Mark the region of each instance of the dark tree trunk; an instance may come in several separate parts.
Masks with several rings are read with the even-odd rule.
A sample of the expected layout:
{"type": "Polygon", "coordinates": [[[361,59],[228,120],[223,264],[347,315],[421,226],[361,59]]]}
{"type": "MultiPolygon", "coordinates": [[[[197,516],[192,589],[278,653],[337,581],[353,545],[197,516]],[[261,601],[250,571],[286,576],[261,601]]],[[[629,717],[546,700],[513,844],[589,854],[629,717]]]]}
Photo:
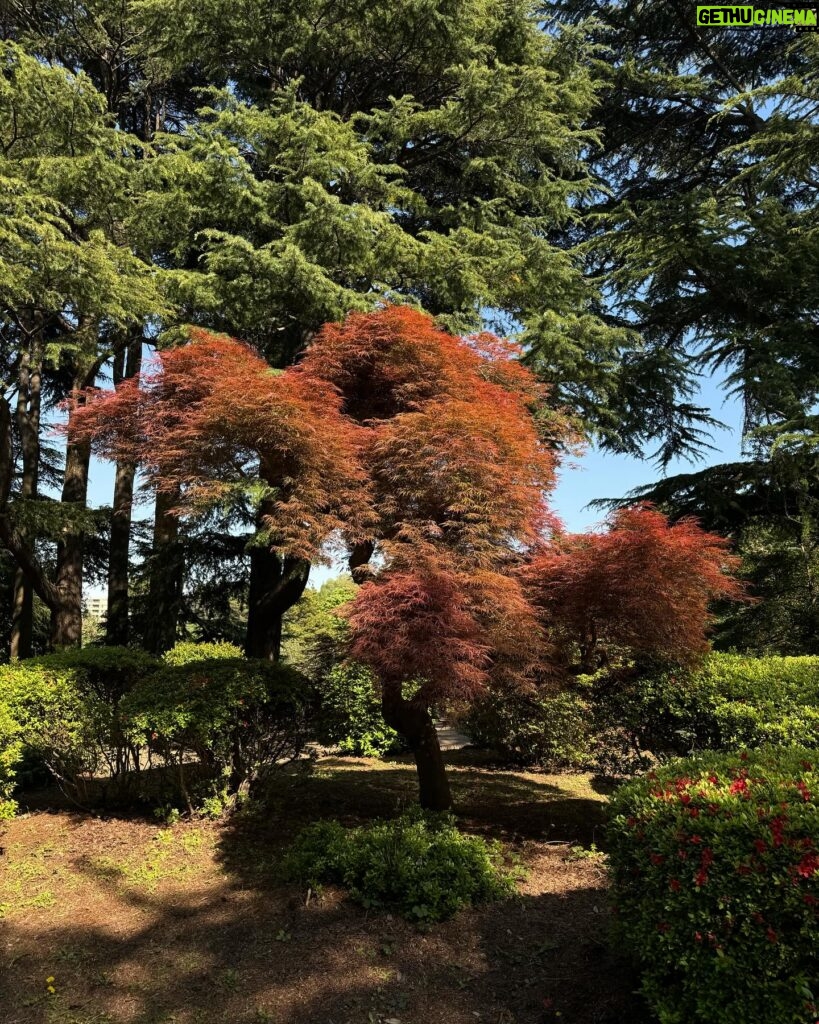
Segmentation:
{"type": "Polygon", "coordinates": [[[147,650],[158,655],[172,648],[176,642],[184,579],[184,560],[182,546],[179,536],[179,520],[169,512],[178,504],[178,495],[159,493],[156,499],[154,529],[148,593],[147,623],[144,640],[147,650]]]}
{"type": "MultiPolygon", "coordinates": [[[[57,548],[57,566],[55,583],[58,599],[51,616],[51,645],[55,648],[80,646],[82,639],[82,601],[84,533],[80,527],[69,520],[64,527],[57,548]]],[[[64,506],[69,505],[79,514],[86,510],[90,456],[90,444],[69,442],[66,449],[66,459],[61,500],[64,506]]],[[[72,515],[72,509],[68,509],[68,516],[72,515]]]]}
{"type": "Polygon", "coordinates": [[[352,577],[355,582],[360,584],[366,581],[370,574],[369,563],[375,550],[375,543],[372,541],[364,541],[355,545],[350,555],[348,562],[348,566],[352,577]]]}
{"type": "Polygon", "coordinates": [[[253,547],[250,556],[250,579],[248,603],[248,615],[245,652],[248,657],[277,661],[280,657],[282,636],[282,620],[286,611],[300,599],[309,580],[310,564],[307,560],[279,556],[274,550],[263,547],[253,547]]]}
{"type": "MultiPolygon", "coordinates": [[[[39,470],[42,357],[42,337],[39,325],[35,324],[31,336],[31,344],[21,353],[18,377],[18,388],[16,416],[22,456],[22,476],[20,488],[20,498],[30,500],[35,499],[37,494],[39,470]]],[[[33,615],[33,590],[31,581],[18,565],[13,576],[12,617],[10,644],[10,656],[12,660],[30,657],[32,653],[33,615]]]]}
{"type": "MultiPolygon", "coordinates": [[[[107,614],[106,619],[106,642],[110,645],[126,646],[129,638],[129,553],[134,485],[136,466],[133,462],[118,461],[116,466],[109,550],[107,614]]],[[[118,385],[125,379],[139,375],[141,364],[142,336],[131,340],[127,350],[118,354],[114,362],[114,384],[118,385]]]]}
{"type": "Polygon", "coordinates": [[[401,695],[400,684],[385,684],[383,689],[382,706],[385,721],[407,741],[415,761],[418,779],[420,805],[424,810],[445,811],[452,808],[452,799],[444,761],[437,732],[428,708],[422,704],[405,700],[401,695]]]}

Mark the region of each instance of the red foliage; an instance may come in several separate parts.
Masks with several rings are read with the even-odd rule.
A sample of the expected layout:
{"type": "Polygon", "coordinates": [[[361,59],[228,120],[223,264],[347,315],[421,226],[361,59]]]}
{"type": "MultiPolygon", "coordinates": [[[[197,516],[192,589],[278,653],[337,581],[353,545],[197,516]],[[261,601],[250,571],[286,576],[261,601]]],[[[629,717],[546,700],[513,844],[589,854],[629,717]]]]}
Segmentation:
{"type": "Polygon", "coordinates": [[[522,684],[531,679],[542,649],[536,617],[519,584],[508,572],[526,548],[539,542],[551,519],[544,500],[554,481],[557,454],[540,439],[533,411],[546,395],[538,381],[519,360],[519,348],[488,333],[457,339],[436,326],[431,317],[408,307],[392,307],[370,314],[351,314],[342,325],[328,325],[320,332],[301,366],[339,388],[345,411],[363,426],[362,455],[371,477],[382,566],[376,580],[362,588],[350,611],[354,655],[372,666],[385,684],[424,678],[423,700],[445,695],[469,696],[492,678],[522,684]]]}
{"type": "Polygon", "coordinates": [[[459,566],[459,561],[429,547],[416,552],[411,564],[405,560],[408,554],[400,544],[392,562],[375,580],[364,585],[344,612],[353,629],[351,656],[371,666],[385,686],[411,681],[424,683],[415,698],[425,705],[442,697],[470,699],[491,681],[520,686],[530,681],[539,667],[544,643],[535,613],[515,578],[487,570],[472,570],[459,566]]]}
{"type": "Polygon", "coordinates": [[[272,544],[297,557],[315,558],[323,541],[337,529],[355,533],[367,519],[367,479],[358,457],[360,430],[340,413],[340,399],[333,386],[294,367],[282,373],[271,370],[264,360],[239,341],[194,330],[190,344],[160,353],[152,370],[143,376],[142,386],[130,379],[113,392],[95,392],[85,406],[75,407],[70,421],[73,436],[88,436],[101,456],[113,459],[123,457],[138,462],[159,491],[174,493],[181,488],[178,513],[197,513],[255,489],[255,497],[265,499],[272,544]]]}
{"type": "Polygon", "coordinates": [[[673,525],[658,511],[645,504],[616,512],[604,533],[562,536],[536,557],[523,573],[533,601],[541,610],[545,627],[562,632],[580,646],[586,667],[592,667],[596,653],[620,647],[633,653],[689,661],[707,649],[706,633],[709,620],[708,603],[717,598],[744,599],[744,587],[729,574],[738,568],[739,560],[728,552],[728,541],[701,529],[694,519],[684,519],[673,525]]]}

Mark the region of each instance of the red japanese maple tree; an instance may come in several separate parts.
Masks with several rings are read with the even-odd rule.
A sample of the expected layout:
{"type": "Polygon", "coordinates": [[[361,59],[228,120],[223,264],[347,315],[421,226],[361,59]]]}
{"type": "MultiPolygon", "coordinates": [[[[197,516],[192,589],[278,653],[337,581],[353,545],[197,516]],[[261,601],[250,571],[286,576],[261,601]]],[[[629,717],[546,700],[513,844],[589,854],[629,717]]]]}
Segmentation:
{"type": "Polygon", "coordinates": [[[731,574],[738,569],[739,559],[728,551],[728,541],[704,530],[690,517],[671,524],[662,513],[646,504],[620,510],[613,515],[605,532],[560,536],[532,560],[523,573],[529,595],[540,610],[543,627],[579,648],[581,665],[586,672],[596,669],[616,648],[629,654],[687,662],[706,651],[710,601],[721,599],[745,600],[745,587],[731,574]]]}
{"type": "Polygon", "coordinates": [[[353,535],[368,521],[368,478],[359,458],[360,428],[340,412],[340,399],[334,387],[293,367],[283,372],[274,371],[246,345],[229,338],[194,329],[189,344],[161,352],[140,382],[129,378],[113,392],[94,392],[72,414],[71,433],[89,438],[100,457],[137,461],[158,492],[175,495],[178,514],[195,516],[237,496],[261,503],[267,543],[295,558],[317,559],[327,538],[341,529],[353,535]]]}
{"type": "Polygon", "coordinates": [[[547,649],[534,612],[513,570],[525,550],[540,542],[551,521],[544,497],[554,484],[557,440],[571,433],[566,420],[554,413],[537,419],[546,393],[524,365],[516,346],[487,333],[463,339],[450,335],[425,314],[403,306],[371,314],[351,314],[343,324],[324,327],[301,366],[339,388],[344,410],[362,426],[361,452],[370,477],[375,525],[364,557],[378,550],[380,567],[363,586],[347,612],[352,629],[352,655],[370,665],[381,683],[384,719],[407,739],[417,764],[422,806],[440,809],[450,806],[450,794],[429,706],[447,697],[471,698],[494,680],[529,686],[547,649]]]}

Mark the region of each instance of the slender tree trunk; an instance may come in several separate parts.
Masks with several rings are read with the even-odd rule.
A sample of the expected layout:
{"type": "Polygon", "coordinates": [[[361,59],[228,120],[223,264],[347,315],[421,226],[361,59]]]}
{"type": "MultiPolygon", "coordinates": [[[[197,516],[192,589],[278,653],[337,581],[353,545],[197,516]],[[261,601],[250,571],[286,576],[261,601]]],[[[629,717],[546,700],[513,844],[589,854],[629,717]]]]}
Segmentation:
{"type": "Polygon", "coordinates": [[[280,556],[274,551],[264,547],[253,547],[250,556],[250,582],[248,604],[248,615],[245,652],[248,657],[277,661],[280,657],[282,636],[282,620],[285,612],[300,599],[308,582],[310,563],[306,560],[280,556]]]}
{"type": "MultiPolygon", "coordinates": [[[[107,612],[106,621],[106,642],[110,645],[127,645],[129,637],[129,552],[136,464],[120,460],[116,465],[109,551],[107,612]]],[[[127,352],[123,351],[116,356],[114,363],[114,385],[118,385],[125,379],[138,376],[141,366],[142,339],[141,334],[130,342],[127,352]]]]}
{"type": "Polygon", "coordinates": [[[410,747],[416,764],[419,789],[419,803],[423,809],[435,811],[446,811],[452,808],[451,792],[438,736],[428,708],[413,701],[407,701],[402,697],[400,684],[383,684],[382,707],[385,721],[405,739],[410,747]]]}
{"type": "Polygon", "coordinates": [[[179,494],[157,493],[149,583],[147,626],[144,640],[146,648],[157,656],[172,648],[176,642],[184,579],[184,558],[179,533],[179,519],[170,512],[178,503],[179,494]]]}
{"type": "MultiPolygon", "coordinates": [[[[84,532],[77,524],[69,522],[63,529],[61,538],[58,543],[55,584],[59,600],[52,610],[51,627],[51,645],[56,648],[82,645],[82,603],[84,532]]],[[[61,500],[64,505],[72,505],[78,514],[86,510],[90,455],[90,443],[69,442],[66,449],[66,460],[61,500]]]]}
{"type": "MultiPolygon", "coordinates": [[[[39,468],[42,355],[42,334],[36,324],[31,344],[21,355],[18,379],[17,411],[17,422],[22,454],[22,477],[20,489],[20,498],[30,500],[35,499],[37,495],[39,468]]],[[[10,647],[11,660],[30,657],[32,653],[33,621],[33,589],[30,580],[18,564],[13,577],[12,616],[10,647]]]]}

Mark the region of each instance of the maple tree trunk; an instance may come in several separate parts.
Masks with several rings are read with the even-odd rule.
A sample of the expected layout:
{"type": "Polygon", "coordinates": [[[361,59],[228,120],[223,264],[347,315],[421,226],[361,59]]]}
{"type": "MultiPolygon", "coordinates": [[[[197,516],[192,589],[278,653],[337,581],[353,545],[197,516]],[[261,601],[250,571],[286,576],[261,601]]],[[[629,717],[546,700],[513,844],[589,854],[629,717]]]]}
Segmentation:
{"type": "Polygon", "coordinates": [[[310,563],[306,560],[280,556],[273,550],[263,547],[251,548],[247,628],[245,650],[247,657],[276,661],[280,658],[282,634],[282,620],[284,615],[301,597],[309,579],[310,563]]]}
{"type": "Polygon", "coordinates": [[[148,593],[148,611],[144,642],[147,650],[154,654],[159,655],[172,648],[176,642],[184,575],[184,561],[182,547],[179,537],[179,519],[169,512],[178,502],[178,494],[157,493],[156,500],[152,553],[148,593]]]}
{"type": "MultiPolygon", "coordinates": [[[[55,584],[58,600],[52,609],[51,624],[51,645],[56,648],[82,645],[82,598],[84,535],[82,530],[69,522],[63,529],[57,548],[57,565],[55,584]]],[[[85,442],[67,444],[63,487],[61,497],[61,503],[76,506],[79,512],[86,509],[90,457],[90,444],[85,442]]]]}
{"type": "MultiPolygon", "coordinates": [[[[133,462],[118,460],[116,466],[109,550],[107,615],[106,620],[106,642],[110,645],[126,646],[129,638],[129,551],[136,466],[133,462]]],[[[142,336],[131,340],[127,352],[123,351],[115,358],[113,377],[116,386],[126,379],[137,376],[140,372],[142,345],[142,336]]]]}
{"type": "Polygon", "coordinates": [[[424,810],[445,811],[452,808],[452,797],[438,735],[428,707],[404,699],[400,692],[400,685],[384,684],[382,696],[382,707],[385,721],[407,741],[415,761],[418,779],[420,805],[424,810]]]}

